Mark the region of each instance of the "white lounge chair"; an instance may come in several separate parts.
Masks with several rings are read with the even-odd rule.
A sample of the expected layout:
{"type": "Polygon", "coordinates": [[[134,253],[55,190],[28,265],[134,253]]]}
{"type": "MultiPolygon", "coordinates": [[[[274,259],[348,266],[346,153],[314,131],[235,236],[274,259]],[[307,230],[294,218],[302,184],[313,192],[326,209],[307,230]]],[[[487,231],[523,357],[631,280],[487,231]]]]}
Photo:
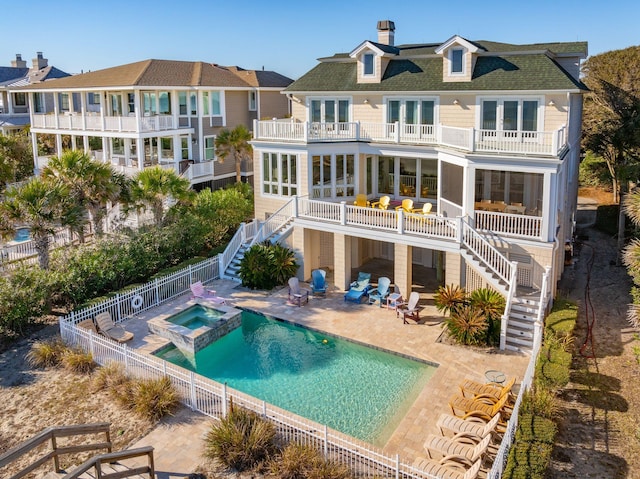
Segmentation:
{"type": "Polygon", "coordinates": [[[113,322],[111,315],[108,311],[106,311],[96,315],[95,320],[98,330],[103,335],[120,343],[126,342],[130,340],[134,337],[133,333],[127,331],[121,326],[113,322]]]}

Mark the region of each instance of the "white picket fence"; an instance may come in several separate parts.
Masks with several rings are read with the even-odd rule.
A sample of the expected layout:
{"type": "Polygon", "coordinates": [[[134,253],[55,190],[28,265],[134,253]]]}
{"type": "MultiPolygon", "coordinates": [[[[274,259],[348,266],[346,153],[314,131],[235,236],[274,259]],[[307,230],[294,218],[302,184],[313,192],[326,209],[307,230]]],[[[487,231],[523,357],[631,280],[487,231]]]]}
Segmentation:
{"type": "MultiPolygon", "coordinates": [[[[357,477],[392,477],[398,479],[440,479],[401,461],[399,455],[391,456],[365,443],[315,422],[299,416],[216,382],[147,354],[141,354],[126,346],[78,327],[77,323],[108,310],[116,323],[189,292],[191,283],[198,281],[206,283],[219,278],[221,259],[219,255],[133,289],[119,293],[115,297],[71,313],[60,319],[61,336],[67,344],[79,347],[92,354],[97,363],[103,365],[113,362],[122,363],[129,374],[142,378],[169,377],[179,392],[182,403],[193,410],[214,418],[224,417],[231,402],[260,414],[274,425],[281,439],[313,447],[324,453],[325,457],[350,468],[357,477]]],[[[514,438],[517,426],[517,416],[523,393],[530,388],[535,370],[535,364],[540,348],[539,340],[534,346],[529,365],[522,383],[512,416],[492,468],[487,477],[491,479],[500,479],[514,438]]]]}

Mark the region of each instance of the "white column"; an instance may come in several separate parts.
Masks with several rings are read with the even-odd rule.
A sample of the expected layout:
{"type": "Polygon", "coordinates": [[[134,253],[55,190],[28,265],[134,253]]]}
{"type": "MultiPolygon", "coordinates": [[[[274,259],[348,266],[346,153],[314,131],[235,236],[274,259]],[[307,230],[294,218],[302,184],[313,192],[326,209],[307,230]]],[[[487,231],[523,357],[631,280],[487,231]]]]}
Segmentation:
{"type": "Polygon", "coordinates": [[[468,166],[464,168],[465,173],[463,179],[464,182],[463,187],[463,215],[468,215],[473,216],[475,209],[475,182],[476,168],[472,166],[468,166]]]}
{"type": "Polygon", "coordinates": [[[144,154],[145,156],[144,148],[144,144],[143,140],[139,137],[134,141],[136,141],[136,145],[138,160],[138,168],[141,172],[144,168],[144,154]]]}
{"type": "Polygon", "coordinates": [[[62,144],[62,135],[60,134],[56,134],[56,154],[59,158],[62,154],[63,147],[62,144]]]}
{"type": "Polygon", "coordinates": [[[33,132],[31,133],[32,153],[33,151],[34,166],[34,174],[38,175],[39,171],[38,158],[38,153],[37,134],[33,132]]]}
{"type": "Polygon", "coordinates": [[[555,234],[555,229],[557,222],[557,203],[558,199],[557,176],[556,174],[548,173],[544,173],[542,204],[542,229],[541,236],[544,241],[553,241],[555,234]]]}

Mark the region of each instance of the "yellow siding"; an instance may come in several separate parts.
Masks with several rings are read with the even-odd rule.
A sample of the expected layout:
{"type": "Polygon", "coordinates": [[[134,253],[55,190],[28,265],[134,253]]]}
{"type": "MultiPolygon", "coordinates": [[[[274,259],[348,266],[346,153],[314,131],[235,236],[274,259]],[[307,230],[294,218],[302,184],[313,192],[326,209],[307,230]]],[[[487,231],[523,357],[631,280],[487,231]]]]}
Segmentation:
{"type": "Polygon", "coordinates": [[[476,95],[471,95],[454,94],[452,95],[444,95],[440,97],[440,112],[439,121],[442,125],[455,127],[466,128],[475,127],[476,103],[476,95]],[[459,103],[456,105],[452,103],[457,99],[459,103]]]}
{"type": "Polygon", "coordinates": [[[306,97],[294,97],[299,99],[301,102],[291,101],[292,109],[292,116],[296,121],[300,121],[302,122],[307,121],[306,101],[306,97]]]}
{"type": "Polygon", "coordinates": [[[368,94],[366,95],[353,97],[352,105],[353,117],[353,121],[359,121],[363,123],[385,123],[384,113],[383,96],[376,94],[368,94]],[[363,103],[366,98],[370,102],[367,104],[363,103]]]}
{"type": "Polygon", "coordinates": [[[543,131],[553,131],[567,124],[567,120],[568,108],[566,95],[548,95],[545,97],[544,118],[544,124],[543,131]],[[552,106],[547,104],[552,101],[556,104],[552,106]]]}

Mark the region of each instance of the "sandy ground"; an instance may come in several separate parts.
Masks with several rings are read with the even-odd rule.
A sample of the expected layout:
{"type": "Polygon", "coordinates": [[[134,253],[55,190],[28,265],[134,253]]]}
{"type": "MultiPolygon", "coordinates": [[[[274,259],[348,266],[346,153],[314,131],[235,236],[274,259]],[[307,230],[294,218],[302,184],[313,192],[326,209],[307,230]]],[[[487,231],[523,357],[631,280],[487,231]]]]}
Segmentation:
{"type": "MultiPolygon", "coordinates": [[[[84,376],[54,368],[40,369],[31,368],[24,358],[35,341],[55,336],[59,330],[56,324],[45,328],[26,340],[21,341],[0,355],[0,454],[40,432],[47,427],[59,425],[87,424],[101,422],[111,423],[111,439],[114,445],[113,451],[125,449],[150,431],[155,426],[151,422],[137,417],[119,406],[103,391],[95,391],[91,375],[84,376]]],[[[66,456],[62,463],[63,469],[71,464],[79,464],[89,457],[88,452],[82,455],[66,456]]],[[[8,477],[11,472],[18,470],[27,464],[26,460],[13,462],[10,467],[0,470],[0,477],[8,477]]],[[[96,442],[104,440],[104,435],[88,437],[89,442],[96,442]]],[[[51,463],[47,463],[43,470],[51,470],[51,463]]]]}
{"type": "Polygon", "coordinates": [[[576,332],[575,346],[576,350],[570,384],[561,392],[562,418],[558,439],[548,477],[553,479],[580,478],[640,478],[640,368],[639,364],[640,344],[638,333],[626,320],[627,306],[631,301],[629,293],[631,281],[624,267],[615,266],[617,240],[589,227],[594,214],[583,210],[578,218],[578,239],[575,250],[574,264],[566,269],[559,286],[561,294],[577,302],[579,306],[579,317],[576,332]],[[587,317],[589,298],[594,314],[587,317]],[[588,324],[595,317],[590,334],[588,324]]]}

